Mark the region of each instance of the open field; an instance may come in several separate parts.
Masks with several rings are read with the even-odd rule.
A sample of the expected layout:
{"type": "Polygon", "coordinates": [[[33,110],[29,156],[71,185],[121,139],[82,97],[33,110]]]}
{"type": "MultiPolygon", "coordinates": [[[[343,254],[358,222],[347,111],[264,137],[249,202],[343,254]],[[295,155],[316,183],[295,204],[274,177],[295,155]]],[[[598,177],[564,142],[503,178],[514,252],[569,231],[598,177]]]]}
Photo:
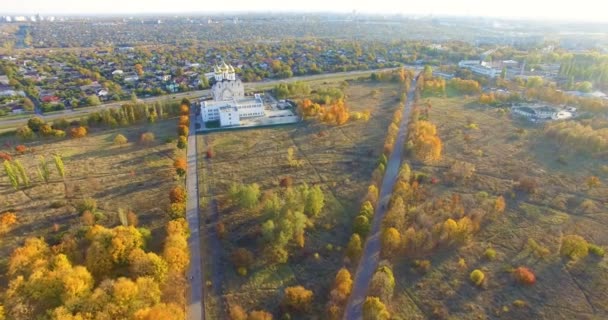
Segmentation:
{"type": "MultiPolygon", "coordinates": [[[[362,82],[354,81],[346,89],[346,103],[352,111],[370,110],[372,115],[369,121],[351,121],[341,126],[329,126],[313,120],[307,120],[295,125],[271,128],[216,132],[199,136],[199,182],[201,190],[201,204],[217,201],[219,218],[225,229],[217,264],[208,268],[219,269],[221,282],[220,291],[221,299],[214,298],[217,304],[207,310],[209,318],[225,318],[224,308],[233,305],[241,305],[245,310],[264,309],[277,314],[283,289],[288,286],[301,285],[314,292],[313,310],[305,318],[322,316],[329,293],[328,289],[338,269],[343,266],[344,248],[350,236],[352,219],[357,213],[382,150],[387,128],[398,105],[398,84],[362,82]],[[255,244],[261,241],[260,225],[265,221],[263,215],[247,210],[238,209],[227,199],[226,192],[231,184],[237,182],[259,184],[262,191],[282,189],[279,180],[291,176],[294,186],[304,183],[321,186],[325,196],[325,207],[306,232],[304,248],[291,248],[288,264],[267,265],[262,258],[261,245],[255,244]],[[254,265],[246,276],[239,276],[228,257],[237,247],[244,247],[252,251],[256,257],[254,265]],[[292,167],[287,162],[287,149],[293,147],[295,158],[302,161],[301,167],[292,167]],[[212,158],[207,159],[206,150],[213,150],[212,158]]],[[[201,207],[203,216],[202,221],[213,223],[209,218],[212,212],[201,207]]],[[[206,276],[209,281],[214,280],[214,272],[210,270],[206,276]]],[[[341,82],[332,82],[323,86],[339,86],[341,82]]],[[[202,241],[210,250],[208,241],[202,241]]]]}
{"type": "Polygon", "coordinates": [[[474,98],[431,98],[430,120],[437,125],[438,134],[444,145],[442,161],[433,165],[424,165],[408,158],[414,171],[437,179],[437,184],[423,184],[427,194],[427,202],[456,193],[461,195],[464,203],[502,195],[506,201],[506,211],[497,217],[484,220],[479,230],[469,242],[407,258],[393,257],[393,270],[397,284],[389,308],[396,319],[604,319],[608,317],[608,266],[605,258],[592,255],[575,262],[559,255],[565,235],[580,235],[590,243],[605,247],[608,243],[608,235],[605,231],[608,224],[608,189],[605,185],[608,177],[600,159],[576,154],[565,148],[561,148],[545,137],[541,126],[531,126],[513,119],[494,110],[479,106],[474,98]],[[454,183],[446,181],[446,173],[455,160],[473,164],[476,172],[468,179],[454,183]],[[524,265],[536,274],[536,283],[531,286],[517,284],[511,270],[524,265]],[[537,184],[536,192],[530,194],[514,188],[522,177],[532,178],[537,184]],[[482,287],[473,286],[468,276],[475,268],[486,274],[482,287]],[[414,259],[428,259],[432,263],[427,273],[413,267],[414,259]],[[585,183],[588,176],[598,176],[604,185],[590,189],[585,183]],[[484,254],[489,247],[496,251],[496,257],[490,260],[484,254]]]}
{"type": "MultiPolygon", "coordinates": [[[[159,252],[165,235],[164,226],[168,220],[165,210],[169,203],[168,192],[171,187],[174,174],[171,166],[175,143],[166,143],[166,139],[175,137],[175,120],[165,120],[152,125],[139,125],[126,128],[93,131],[86,137],[80,139],[42,140],[25,144],[28,149],[24,155],[13,155],[13,158],[22,162],[31,179],[31,186],[15,191],[10,184],[3,169],[0,179],[0,206],[3,212],[12,211],[16,213],[18,222],[7,234],[3,235],[0,244],[0,252],[2,256],[0,274],[5,275],[6,262],[15,246],[21,245],[26,237],[44,237],[51,245],[59,242],[65,232],[82,224],[75,207],[85,198],[91,198],[97,201],[98,210],[101,214],[99,223],[105,226],[115,226],[120,224],[117,214],[119,208],[133,210],[137,215],[140,226],[152,230],[152,239],[147,248],[159,252]],[[45,184],[35,173],[39,155],[45,157],[52,173],[49,183],[45,184]],[[60,154],[63,158],[66,174],[65,179],[61,179],[56,170],[53,161],[53,154],[60,154]],[[140,134],[148,131],[153,132],[157,139],[146,147],[139,142],[140,134]],[[114,146],[113,139],[119,133],[125,135],[129,141],[125,146],[114,146]]],[[[15,137],[2,137],[2,150],[14,154],[15,145],[20,144],[15,137]]],[[[2,279],[2,286],[6,285],[6,279],[2,279]]]]}

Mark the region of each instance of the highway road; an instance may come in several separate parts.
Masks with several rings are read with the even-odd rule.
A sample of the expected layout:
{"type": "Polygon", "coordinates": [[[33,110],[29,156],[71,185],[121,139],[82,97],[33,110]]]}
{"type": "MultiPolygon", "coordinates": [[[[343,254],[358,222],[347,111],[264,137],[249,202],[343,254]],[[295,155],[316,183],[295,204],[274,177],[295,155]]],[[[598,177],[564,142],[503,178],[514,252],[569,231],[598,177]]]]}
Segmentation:
{"type": "MultiPolygon", "coordinates": [[[[382,69],[366,70],[313,75],[299,76],[285,79],[275,80],[267,80],[258,82],[244,83],[245,89],[253,89],[273,86],[280,83],[287,83],[299,81],[310,81],[335,78],[344,77],[352,77],[369,74],[373,72],[381,72],[396,69],[394,68],[386,68],[382,69]]],[[[129,101],[112,102],[93,107],[78,108],[74,110],[66,110],[43,115],[36,115],[47,121],[50,121],[61,118],[68,118],[72,119],[84,116],[89,113],[107,109],[118,108],[129,101]]],[[[191,99],[198,98],[211,94],[209,89],[204,90],[192,91],[161,96],[138,99],[143,102],[148,103],[159,101],[174,100],[178,101],[185,97],[191,99]]],[[[0,120],[0,127],[5,128],[9,127],[16,128],[27,123],[28,117],[23,118],[0,120]]]]}

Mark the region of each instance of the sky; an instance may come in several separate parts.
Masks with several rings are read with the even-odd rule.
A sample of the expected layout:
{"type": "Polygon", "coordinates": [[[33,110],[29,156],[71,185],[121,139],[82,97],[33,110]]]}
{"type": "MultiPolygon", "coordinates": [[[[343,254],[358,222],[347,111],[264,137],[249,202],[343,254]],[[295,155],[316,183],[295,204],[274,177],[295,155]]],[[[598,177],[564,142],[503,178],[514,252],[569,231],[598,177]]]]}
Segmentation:
{"type": "Polygon", "coordinates": [[[491,17],[528,18],[542,20],[568,20],[602,22],[608,22],[608,1],[604,0],[449,0],[422,0],[417,1],[395,0],[329,0],[307,0],[303,1],[285,0],[135,0],[0,0],[0,14],[119,14],[184,14],[230,12],[349,12],[355,11],[363,13],[396,13],[421,15],[487,16],[491,17]]]}

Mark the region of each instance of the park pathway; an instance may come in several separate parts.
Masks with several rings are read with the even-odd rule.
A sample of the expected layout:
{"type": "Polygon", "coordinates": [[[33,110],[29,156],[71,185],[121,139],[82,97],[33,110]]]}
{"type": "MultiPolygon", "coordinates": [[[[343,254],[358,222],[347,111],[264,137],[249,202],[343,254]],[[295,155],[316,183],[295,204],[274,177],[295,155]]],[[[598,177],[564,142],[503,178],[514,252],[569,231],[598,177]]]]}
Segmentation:
{"type": "Polygon", "coordinates": [[[378,266],[381,247],[380,233],[382,221],[385,215],[387,205],[399,172],[407,131],[416,86],[416,82],[412,81],[407,102],[404,107],[402,120],[400,125],[398,134],[393,151],[389,157],[380,192],[378,204],[375,209],[375,214],[372,223],[370,234],[366,241],[363,252],[355,277],[352,292],[346,307],[344,317],[345,320],[357,320],[362,319],[362,303],[364,302],[372,276],[378,266]]]}
{"type": "Polygon", "coordinates": [[[192,109],[191,121],[188,139],[187,154],[187,173],[186,178],[187,198],[186,215],[190,231],[190,235],[188,242],[190,253],[190,266],[187,275],[190,286],[189,287],[187,311],[187,320],[204,320],[205,316],[203,311],[204,299],[202,280],[203,271],[202,268],[200,236],[199,205],[199,197],[197,167],[197,157],[196,134],[195,126],[196,120],[196,116],[192,109]]]}

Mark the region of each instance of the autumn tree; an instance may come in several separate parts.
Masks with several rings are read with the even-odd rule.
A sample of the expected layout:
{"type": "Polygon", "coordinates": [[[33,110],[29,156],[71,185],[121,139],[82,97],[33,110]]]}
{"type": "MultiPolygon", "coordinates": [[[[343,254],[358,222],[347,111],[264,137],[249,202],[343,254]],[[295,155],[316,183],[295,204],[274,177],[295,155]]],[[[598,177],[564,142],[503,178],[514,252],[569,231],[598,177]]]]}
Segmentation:
{"type": "Polygon", "coordinates": [[[187,167],[187,163],[185,158],[181,157],[179,157],[174,161],[173,166],[178,176],[183,177],[186,173],[187,167]]]}
{"type": "Polygon", "coordinates": [[[313,291],[308,290],[301,286],[286,287],[284,293],[283,304],[288,308],[297,312],[307,312],[311,307],[313,296],[313,291]]]}
{"type": "Polygon", "coordinates": [[[369,291],[371,295],[379,297],[382,301],[390,301],[391,297],[392,297],[395,285],[395,280],[391,268],[387,265],[381,265],[376,271],[371,279],[369,291]]]}
{"type": "Polygon", "coordinates": [[[248,317],[247,320],[272,320],[273,318],[272,314],[271,314],[268,312],[261,310],[255,310],[250,312],[248,317]]]}
{"type": "Polygon", "coordinates": [[[187,126],[183,125],[179,125],[178,128],[177,132],[179,136],[188,136],[189,132],[189,128],[187,126]]]}
{"type": "Polygon", "coordinates": [[[362,253],[362,243],[361,238],[358,233],[354,233],[351,237],[348,243],[346,250],[346,256],[352,261],[358,261],[362,253]]]}
{"type": "Polygon", "coordinates": [[[503,213],[506,207],[506,203],[504,198],[503,196],[499,196],[495,199],[494,206],[494,211],[497,213],[503,213]]]}
{"type": "Polygon", "coordinates": [[[401,243],[401,236],[398,230],[395,228],[389,227],[391,228],[385,228],[382,233],[382,251],[383,255],[389,257],[398,251],[401,243]]]}
{"type": "Polygon", "coordinates": [[[77,127],[70,129],[70,136],[73,138],[82,138],[86,136],[87,134],[87,130],[85,127],[81,126],[80,126],[78,127],[77,127]]]}
{"type": "Polygon", "coordinates": [[[177,185],[171,189],[169,196],[170,198],[170,202],[173,203],[182,203],[186,201],[186,197],[187,197],[186,191],[184,187],[180,185],[177,185]]]}
{"type": "Polygon", "coordinates": [[[385,305],[382,303],[378,297],[367,296],[363,304],[362,309],[363,315],[362,313],[363,320],[390,320],[390,314],[387,309],[385,305]]]}
{"type": "Polygon", "coordinates": [[[248,250],[244,248],[237,248],[231,255],[231,260],[237,270],[239,274],[243,275],[247,274],[247,270],[250,268],[254,261],[254,255],[248,250]]]}
{"type": "Polygon", "coordinates": [[[408,141],[412,146],[413,152],[417,159],[426,163],[430,163],[438,161],[440,159],[442,150],[442,144],[441,140],[437,135],[437,131],[435,125],[425,120],[418,120],[410,123],[408,135],[408,141]]]}
{"type": "Polygon", "coordinates": [[[237,305],[231,305],[229,309],[229,314],[230,320],[247,320],[247,314],[246,312],[241,306],[237,305]]]}
{"type": "Polygon", "coordinates": [[[342,304],[346,302],[351,293],[353,282],[350,272],[345,268],[341,268],[338,272],[334,280],[334,284],[330,293],[330,302],[336,304],[342,304]]]}

